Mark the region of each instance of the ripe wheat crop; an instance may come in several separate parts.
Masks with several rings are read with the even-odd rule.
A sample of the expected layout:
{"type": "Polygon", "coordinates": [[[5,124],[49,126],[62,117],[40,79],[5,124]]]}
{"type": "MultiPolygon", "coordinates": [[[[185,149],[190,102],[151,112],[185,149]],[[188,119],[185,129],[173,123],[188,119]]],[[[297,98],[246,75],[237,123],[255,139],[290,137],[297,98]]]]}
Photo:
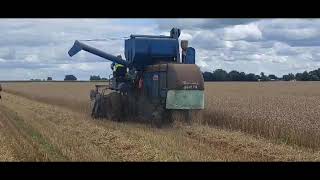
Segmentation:
{"type": "Polygon", "coordinates": [[[246,82],[214,82],[212,83],[206,83],[206,108],[200,121],[201,122],[209,125],[216,126],[228,129],[239,130],[252,134],[278,140],[290,144],[303,146],[315,149],[320,148],[320,123],[319,119],[320,115],[320,83],[316,82],[246,82]]]}

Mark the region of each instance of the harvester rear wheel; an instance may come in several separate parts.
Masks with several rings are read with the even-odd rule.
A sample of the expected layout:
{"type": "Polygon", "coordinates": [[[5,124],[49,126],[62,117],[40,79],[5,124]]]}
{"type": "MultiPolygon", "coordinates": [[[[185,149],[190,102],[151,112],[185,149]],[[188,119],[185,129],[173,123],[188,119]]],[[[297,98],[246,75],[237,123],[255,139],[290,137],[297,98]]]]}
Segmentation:
{"type": "Polygon", "coordinates": [[[158,128],[160,128],[164,126],[165,125],[171,124],[170,123],[169,112],[167,110],[160,106],[156,107],[152,114],[152,121],[151,119],[152,126],[154,126],[158,128]]]}
{"type": "Polygon", "coordinates": [[[120,94],[116,92],[113,92],[109,94],[110,101],[109,106],[107,112],[108,110],[108,117],[110,120],[117,121],[121,121],[122,107],[123,107],[121,101],[121,94],[120,94]]]}

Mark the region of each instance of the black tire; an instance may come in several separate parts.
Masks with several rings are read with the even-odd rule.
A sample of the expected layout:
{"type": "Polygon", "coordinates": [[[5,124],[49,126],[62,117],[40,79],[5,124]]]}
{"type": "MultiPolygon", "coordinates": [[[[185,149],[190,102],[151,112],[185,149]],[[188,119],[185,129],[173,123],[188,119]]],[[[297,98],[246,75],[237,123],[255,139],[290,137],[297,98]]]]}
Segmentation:
{"type": "Polygon", "coordinates": [[[165,119],[165,111],[162,107],[158,106],[158,108],[157,106],[152,114],[152,122],[151,122],[153,127],[159,128],[163,127],[164,124],[166,120],[165,119]]]}
{"type": "Polygon", "coordinates": [[[116,92],[111,92],[109,96],[110,100],[110,106],[108,112],[109,110],[109,119],[115,121],[121,121],[122,115],[121,117],[122,111],[121,113],[122,109],[121,96],[120,94],[116,92]]]}
{"type": "Polygon", "coordinates": [[[107,116],[108,110],[107,108],[108,98],[103,96],[99,94],[97,94],[96,98],[95,96],[94,104],[92,108],[91,116],[96,119],[99,118],[105,118],[107,116]]]}
{"type": "Polygon", "coordinates": [[[133,115],[132,105],[130,100],[130,96],[128,95],[122,95],[121,98],[121,109],[122,119],[121,119],[122,121],[127,120],[127,118],[131,116],[132,115],[133,115]]]}

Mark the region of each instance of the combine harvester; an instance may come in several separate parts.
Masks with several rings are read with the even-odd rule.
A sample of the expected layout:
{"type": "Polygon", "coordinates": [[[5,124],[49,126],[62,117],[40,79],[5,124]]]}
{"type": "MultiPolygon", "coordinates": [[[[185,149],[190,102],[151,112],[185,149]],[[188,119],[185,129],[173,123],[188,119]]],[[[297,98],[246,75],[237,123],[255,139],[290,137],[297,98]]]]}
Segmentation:
{"type": "Polygon", "coordinates": [[[134,117],[145,118],[155,125],[160,126],[167,121],[171,119],[169,115],[173,112],[180,112],[190,118],[192,111],[204,109],[204,82],[202,74],[199,68],[195,63],[195,49],[188,46],[188,41],[182,39],[181,44],[182,54],[180,58],[179,41],[180,29],[174,28],[170,32],[170,36],[135,35],[131,35],[129,39],[125,40],[125,60],[119,56],[115,56],[92,47],[76,40],[73,46],[68,53],[71,57],[83,50],[112,61],[114,66],[121,65],[124,73],[117,72],[110,76],[107,85],[96,85],[96,89],[90,91],[90,97],[93,102],[92,110],[91,114],[93,118],[107,118],[112,120],[121,121],[129,117],[134,117]],[[110,89],[112,93],[105,93],[110,89]]]}

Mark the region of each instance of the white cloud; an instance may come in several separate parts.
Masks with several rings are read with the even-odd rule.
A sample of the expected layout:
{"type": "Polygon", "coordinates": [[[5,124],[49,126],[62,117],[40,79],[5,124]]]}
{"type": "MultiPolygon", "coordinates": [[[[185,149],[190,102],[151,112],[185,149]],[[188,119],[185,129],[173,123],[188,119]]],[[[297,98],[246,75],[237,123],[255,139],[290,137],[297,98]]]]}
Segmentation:
{"type": "Polygon", "coordinates": [[[280,75],[290,72],[295,72],[307,69],[309,70],[319,68],[320,58],[320,19],[155,19],[36,19],[0,19],[0,79],[16,79],[45,78],[50,75],[56,79],[63,79],[66,74],[74,74],[81,79],[88,79],[90,75],[96,74],[104,77],[111,73],[109,61],[86,52],[81,52],[71,58],[66,54],[76,39],[94,39],[117,38],[119,39],[99,42],[85,42],[88,44],[114,55],[120,54],[124,57],[124,37],[134,34],[160,34],[169,35],[170,28],[175,27],[183,28],[180,39],[185,39],[189,41],[189,45],[196,49],[196,62],[203,71],[212,71],[217,68],[258,73],[263,71],[267,74],[272,73],[280,75]]]}
{"type": "Polygon", "coordinates": [[[207,19],[194,19],[190,18],[192,19],[158,19],[157,22],[159,26],[160,29],[169,29],[173,27],[177,27],[183,29],[181,30],[190,29],[209,29],[209,30],[231,26],[233,25],[244,24],[258,20],[256,19],[249,19],[241,18],[243,19],[237,18],[227,18],[207,19]]]}
{"type": "Polygon", "coordinates": [[[241,25],[236,25],[232,27],[228,27],[224,29],[224,39],[226,40],[233,41],[238,40],[257,41],[261,39],[262,39],[262,34],[260,30],[256,24],[252,23],[251,24],[241,25]]]}
{"type": "Polygon", "coordinates": [[[220,38],[216,32],[214,32],[206,30],[202,30],[195,33],[192,37],[191,42],[193,45],[194,46],[198,46],[196,47],[201,48],[211,50],[218,48],[222,48],[226,46],[225,45],[224,41],[220,38]]]}

